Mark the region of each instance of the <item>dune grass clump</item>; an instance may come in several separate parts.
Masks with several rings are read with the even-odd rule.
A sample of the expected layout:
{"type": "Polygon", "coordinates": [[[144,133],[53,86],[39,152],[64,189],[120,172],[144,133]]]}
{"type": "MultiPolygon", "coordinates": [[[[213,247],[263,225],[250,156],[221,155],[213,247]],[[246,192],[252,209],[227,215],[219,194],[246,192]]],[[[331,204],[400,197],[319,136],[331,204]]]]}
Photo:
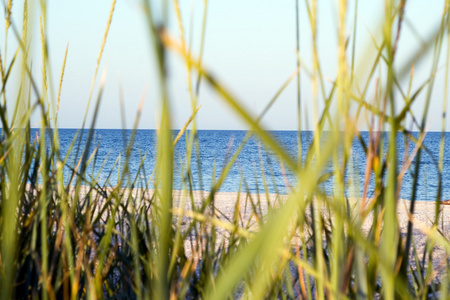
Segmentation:
{"type": "MultiPolygon", "coordinates": [[[[338,71],[329,90],[325,89],[317,43],[317,0],[297,4],[297,9],[307,9],[312,36],[313,67],[310,73],[314,104],[324,99],[324,110],[315,109],[313,141],[304,154],[293,159],[259,123],[288,84],[297,84],[298,129],[301,134],[302,101],[299,74],[304,71],[300,56],[294,73],[268,103],[262,114],[255,118],[229,90],[202,65],[208,1],[204,1],[203,27],[199,57],[194,57],[185,40],[178,1],[163,4],[179,25],[179,38],[169,31],[165,18],[156,18],[150,1],[142,1],[142,13],[147,21],[149,41],[154,50],[160,90],[160,118],[155,169],[146,171],[143,155],[136,172],[130,172],[130,158],[141,112],[140,108],[123,154],[116,159],[117,184],[101,183],[93,165],[104,163],[97,160],[98,147],[94,142],[94,131],[104,84],[103,76],[97,96],[93,92],[115,7],[113,0],[88,100],[95,99],[92,121],[85,118],[67,153],[61,152],[57,122],[59,107],[65,103],[60,98],[67,56],[67,49],[59,79],[53,76],[49,67],[46,30],[46,1],[40,1],[39,12],[31,11],[25,0],[22,28],[18,27],[11,12],[12,0],[6,4],[4,49],[11,38],[19,43],[16,53],[2,52],[0,66],[2,83],[0,113],[2,127],[0,149],[0,298],[41,299],[115,298],[146,299],[191,298],[215,299],[236,298],[370,299],[375,298],[447,298],[449,294],[448,260],[449,238],[440,226],[445,120],[449,59],[449,7],[446,0],[439,26],[422,48],[411,54],[410,62],[395,69],[396,54],[406,1],[386,1],[382,41],[372,40],[376,55],[367,59],[368,76],[360,78],[356,76],[355,48],[366,46],[357,44],[354,30],[349,41],[346,19],[354,17],[353,28],[357,27],[357,17],[348,15],[348,2],[343,0],[338,1],[338,71]],[[191,160],[200,159],[196,119],[199,108],[200,82],[210,87],[251,129],[241,144],[218,173],[218,179],[202,192],[194,191],[193,182],[202,180],[201,172],[193,172],[191,160]],[[253,135],[279,159],[281,166],[296,175],[298,183],[290,189],[288,195],[269,195],[270,178],[266,178],[259,194],[248,193],[244,177],[229,212],[223,211],[218,192],[245,143],[253,135]],[[426,224],[415,219],[416,191],[421,155],[428,155],[428,150],[423,144],[432,92],[441,57],[445,57],[444,69],[446,80],[443,105],[442,136],[437,163],[439,174],[434,219],[426,224]],[[176,137],[171,130],[171,104],[167,91],[166,55],[179,55],[185,63],[193,115],[176,137]],[[428,50],[434,53],[429,79],[416,90],[406,89],[400,82],[411,73],[415,61],[420,61],[428,50]],[[39,15],[42,81],[33,77],[31,59],[37,64],[37,57],[29,57],[30,31],[28,21],[31,14],[39,15]],[[364,187],[355,187],[345,179],[345,173],[355,162],[352,158],[352,145],[356,139],[366,154],[364,187]],[[399,192],[405,172],[413,173],[406,228],[402,232],[399,220],[399,192]],[[184,134],[186,143],[186,158],[181,167],[183,189],[174,191],[174,147],[184,134]],[[404,163],[399,160],[396,146],[398,133],[403,133],[414,155],[404,163]],[[411,107],[417,98],[425,93],[425,107],[421,118],[414,116],[411,107]],[[31,116],[40,116],[39,134],[32,136],[31,116]],[[367,119],[369,142],[362,139],[358,127],[367,119]],[[345,190],[364,190],[359,199],[348,199],[345,190]],[[20,81],[17,96],[8,92],[13,80],[20,81]],[[321,187],[332,182],[334,195],[327,195],[321,187]],[[420,133],[417,139],[406,126],[409,119],[414,119],[413,131],[420,133]],[[418,246],[414,233],[418,229],[426,241],[418,246]],[[374,184],[374,195],[367,195],[371,178],[374,184]]],[[[297,45],[302,40],[297,30],[297,45]]]]}

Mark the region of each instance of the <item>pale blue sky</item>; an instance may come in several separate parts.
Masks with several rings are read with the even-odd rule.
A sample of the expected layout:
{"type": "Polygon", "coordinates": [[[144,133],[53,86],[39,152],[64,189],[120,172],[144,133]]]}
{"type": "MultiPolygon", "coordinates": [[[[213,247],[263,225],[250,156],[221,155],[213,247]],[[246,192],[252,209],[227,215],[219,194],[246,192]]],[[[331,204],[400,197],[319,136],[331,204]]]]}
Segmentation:
{"type": "MultiPolygon", "coordinates": [[[[204,63],[245,105],[254,114],[259,113],[284,82],[296,70],[295,33],[295,0],[285,1],[252,0],[230,1],[209,0],[204,63]]],[[[119,81],[123,85],[126,107],[127,128],[132,126],[141,95],[146,91],[144,108],[140,128],[157,128],[158,98],[153,58],[139,0],[117,0],[116,7],[99,73],[98,83],[102,72],[108,72],[97,128],[121,128],[119,98],[119,81]]],[[[48,0],[48,32],[49,50],[55,89],[58,83],[66,44],[70,44],[62,92],[58,124],[62,128],[77,128],[81,126],[98,55],[111,4],[110,0],[88,0],[64,1],[48,0]]],[[[380,22],[383,16],[383,1],[371,1],[359,0],[356,60],[362,78],[367,72],[367,64],[375,57],[369,32],[380,38],[380,22]]],[[[336,76],[337,22],[337,0],[319,1],[318,48],[324,76],[333,80],[336,76]]],[[[198,115],[198,123],[201,129],[244,129],[245,127],[206,85],[202,85],[199,102],[203,105],[198,115]]],[[[170,55],[169,91],[173,112],[173,128],[180,128],[188,118],[191,112],[184,65],[176,55],[170,55]]],[[[265,128],[276,130],[293,130],[297,128],[296,111],[296,84],[294,80],[264,119],[265,128]]],[[[407,4],[406,17],[414,27],[424,40],[439,22],[444,1],[429,1],[409,0],[407,4]]],[[[190,24],[194,25],[192,32],[194,53],[198,53],[204,0],[180,0],[184,25],[188,37],[190,24]]],[[[443,99],[444,59],[438,74],[430,114],[430,130],[439,130],[441,126],[440,115],[443,99]]],[[[304,1],[300,1],[301,37],[301,56],[307,68],[311,69],[311,36],[304,1]]],[[[404,25],[397,56],[399,67],[420,45],[420,40],[412,34],[412,29],[404,25]]],[[[310,122],[303,125],[303,129],[311,129],[312,115],[311,85],[306,73],[302,73],[302,90],[303,110],[310,122]]],[[[430,58],[423,63],[417,65],[414,83],[416,87],[429,77],[430,70],[430,58]]],[[[35,23],[33,70],[39,70],[41,66],[37,17],[35,23]]],[[[23,1],[14,1],[13,21],[17,26],[21,24],[23,1]]],[[[348,1],[349,7],[347,34],[352,33],[354,1],[348,1]]],[[[421,115],[425,93],[413,107],[417,115],[421,115]]],[[[176,22],[172,9],[170,32],[178,38],[176,22]]],[[[12,41],[7,54],[9,61],[15,49],[12,41]]],[[[36,3],[35,18],[40,14],[36,3]]],[[[4,25],[2,21],[0,32],[4,32],[4,25]]],[[[9,39],[14,39],[10,32],[9,39]]]]}

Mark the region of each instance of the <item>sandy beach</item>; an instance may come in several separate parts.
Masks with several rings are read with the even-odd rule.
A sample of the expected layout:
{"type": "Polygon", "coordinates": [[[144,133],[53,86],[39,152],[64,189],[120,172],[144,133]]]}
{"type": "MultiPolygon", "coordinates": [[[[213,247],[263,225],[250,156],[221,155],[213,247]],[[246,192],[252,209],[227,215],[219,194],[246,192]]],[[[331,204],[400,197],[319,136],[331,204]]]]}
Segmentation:
{"type": "MultiPolygon", "coordinates": [[[[252,197],[255,200],[259,198],[258,210],[260,208],[263,214],[267,213],[268,203],[275,206],[280,205],[288,197],[284,195],[280,196],[273,194],[269,194],[268,198],[263,194],[249,194],[241,193],[240,195],[232,192],[217,192],[215,196],[216,217],[225,221],[233,219],[233,215],[236,205],[236,199],[240,198],[240,210],[241,214],[244,219],[252,218],[252,207],[248,197],[252,197]]],[[[421,260],[426,247],[427,231],[431,230],[435,215],[435,203],[431,201],[416,201],[414,215],[411,219],[413,224],[413,240],[421,260]]],[[[399,199],[397,205],[397,211],[399,228],[400,234],[405,241],[408,225],[410,217],[409,211],[411,202],[409,200],[399,199]]],[[[436,272],[436,276],[440,278],[444,275],[446,262],[448,258],[443,246],[437,245],[434,246],[433,262],[436,272]]],[[[440,205],[441,212],[439,220],[438,230],[448,239],[450,238],[450,206],[446,205],[440,205]]],[[[373,216],[372,213],[368,215],[363,223],[362,230],[367,235],[373,221],[373,216]]],[[[202,201],[208,194],[207,192],[195,191],[194,196],[196,205],[200,205],[202,201]]],[[[179,191],[174,191],[174,203],[180,203],[183,197],[183,193],[179,191]]],[[[359,210],[360,206],[357,199],[349,199],[354,207],[354,211],[359,210]]],[[[410,258],[411,263],[415,259],[412,252],[410,258]]],[[[257,230],[257,223],[254,219],[254,229],[257,230]]],[[[309,216],[309,210],[304,213],[309,216]]]]}
{"type": "MultiPolygon", "coordinates": [[[[220,237],[224,237],[224,241],[230,232],[225,228],[227,224],[231,224],[236,207],[237,200],[239,197],[239,208],[241,224],[250,224],[248,230],[254,232],[258,232],[258,217],[267,215],[268,210],[268,206],[275,207],[280,206],[287,199],[288,195],[264,194],[252,194],[229,192],[217,192],[214,197],[215,213],[208,216],[220,221],[223,226],[217,226],[216,229],[219,237],[218,244],[223,241],[220,237]],[[257,206],[258,216],[257,217],[252,206],[252,201],[259,204],[257,206]]],[[[427,233],[431,230],[435,215],[435,203],[431,201],[416,201],[414,217],[410,218],[409,212],[410,201],[402,199],[397,202],[397,210],[399,229],[399,233],[405,241],[408,225],[408,220],[411,219],[414,224],[413,229],[413,240],[420,259],[421,259],[426,248],[427,233]]],[[[193,217],[192,213],[190,196],[184,191],[173,190],[173,203],[174,219],[177,220],[180,215],[184,215],[181,221],[182,230],[187,229],[193,217]]],[[[445,267],[448,257],[444,248],[437,243],[434,247],[433,258],[433,262],[436,277],[440,278],[445,275],[445,267]]],[[[448,239],[450,239],[450,206],[446,205],[440,205],[441,212],[437,229],[448,239]]],[[[198,209],[210,195],[205,191],[192,191],[194,204],[198,209]]],[[[135,189],[131,192],[136,199],[142,199],[142,193],[145,193],[144,199],[149,199],[153,196],[154,190],[141,190],[135,189]]],[[[362,227],[363,234],[368,234],[373,221],[373,213],[370,213],[364,220],[362,227]]],[[[353,208],[354,216],[358,215],[360,208],[360,199],[348,199],[353,208]]],[[[185,244],[187,251],[191,248],[187,239],[185,244]]],[[[311,216],[308,209],[304,213],[307,218],[311,216]]],[[[87,191],[82,187],[80,193],[84,195],[87,191]]],[[[410,258],[411,264],[415,258],[412,252],[410,258]]],[[[327,211],[323,208],[322,213],[327,215],[327,211]]],[[[295,237],[291,242],[296,243],[295,237]]],[[[193,255],[188,252],[187,255],[193,255]]]]}

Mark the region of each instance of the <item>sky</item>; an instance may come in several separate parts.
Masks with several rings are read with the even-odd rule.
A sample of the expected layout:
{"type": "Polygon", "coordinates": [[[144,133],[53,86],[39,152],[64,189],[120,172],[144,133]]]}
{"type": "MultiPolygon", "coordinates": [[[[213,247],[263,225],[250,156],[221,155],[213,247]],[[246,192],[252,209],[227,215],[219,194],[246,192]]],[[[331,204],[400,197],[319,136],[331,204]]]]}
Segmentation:
{"type": "MultiPolygon", "coordinates": [[[[253,0],[227,1],[209,0],[203,61],[206,68],[237,97],[253,115],[259,114],[278,90],[296,69],[296,21],[295,0],[285,1],[253,0]]],[[[100,77],[105,73],[106,79],[96,128],[122,128],[120,105],[120,92],[122,87],[125,105],[126,127],[132,128],[140,100],[145,100],[139,129],[154,129],[158,127],[159,97],[154,58],[140,0],[117,0],[94,91],[93,102],[98,96],[100,77]]],[[[89,94],[112,0],[82,0],[64,1],[48,0],[47,5],[47,37],[54,94],[57,90],[65,50],[68,43],[68,53],[62,88],[58,124],[59,128],[79,128],[82,124],[88,102],[89,94]]],[[[399,42],[395,68],[400,69],[439,24],[444,1],[429,1],[409,0],[406,7],[405,20],[399,42]]],[[[384,10],[383,1],[358,1],[355,62],[358,78],[366,78],[369,64],[376,56],[371,36],[380,42],[384,10]]],[[[337,41],[338,1],[333,0],[318,1],[318,50],[328,92],[337,73],[337,41]]],[[[220,129],[224,130],[247,129],[245,125],[206,84],[201,84],[199,102],[202,106],[198,114],[199,129],[220,129]]],[[[176,54],[170,53],[168,60],[168,85],[172,114],[173,128],[181,128],[192,113],[184,63],[176,54]]],[[[310,78],[307,71],[312,69],[311,31],[304,1],[300,0],[300,54],[303,64],[301,75],[302,91],[303,129],[312,129],[313,101],[310,78]]],[[[295,130],[297,126],[296,82],[292,81],[263,120],[264,127],[271,130],[295,130]]],[[[198,56],[204,0],[180,0],[180,6],[185,32],[194,54],[198,56]]],[[[441,59],[430,110],[428,130],[440,130],[444,93],[445,60],[441,59]]],[[[38,22],[41,11],[35,1],[28,1],[34,3],[33,9],[31,48],[34,75],[39,79],[42,65],[38,22]]],[[[430,76],[431,54],[416,64],[412,88],[417,88],[430,76]]],[[[23,1],[14,1],[12,19],[16,27],[21,29],[23,1]]],[[[9,61],[16,49],[15,37],[9,32],[7,54],[1,52],[3,61],[9,61]]],[[[348,1],[347,36],[352,33],[355,1],[348,1]]],[[[174,11],[170,5],[169,32],[175,37],[179,37],[174,11]]],[[[413,106],[415,115],[420,118],[423,110],[425,95],[424,91],[413,106]]],[[[160,5],[154,0],[156,20],[161,18],[160,5]]],[[[15,87],[8,87],[7,96],[12,99],[18,82],[15,87]]],[[[409,78],[400,81],[407,90],[409,78]]],[[[88,115],[90,119],[94,107],[91,103],[88,115]]],[[[323,99],[319,99],[318,107],[323,109],[323,99]]],[[[446,47],[442,48],[445,59],[446,47]]],[[[5,32],[3,23],[0,31],[5,32]]],[[[4,42],[4,32],[0,37],[4,42]]],[[[16,78],[21,78],[17,70],[16,78]]]]}

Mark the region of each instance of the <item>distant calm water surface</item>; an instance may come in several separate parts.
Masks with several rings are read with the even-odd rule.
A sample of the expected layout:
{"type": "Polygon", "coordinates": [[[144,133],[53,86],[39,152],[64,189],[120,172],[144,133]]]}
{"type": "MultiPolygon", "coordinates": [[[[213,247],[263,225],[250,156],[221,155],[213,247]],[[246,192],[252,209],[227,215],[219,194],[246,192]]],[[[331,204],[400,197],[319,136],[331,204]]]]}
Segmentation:
{"type": "MultiPolygon", "coordinates": [[[[243,191],[258,192],[264,192],[264,178],[270,193],[280,192],[284,194],[289,191],[288,185],[294,186],[298,181],[289,170],[280,166],[279,159],[264,148],[256,137],[252,137],[245,145],[236,162],[232,168],[220,191],[237,192],[240,185],[243,191]]],[[[203,130],[198,132],[200,151],[200,166],[194,153],[192,160],[193,186],[195,190],[209,190],[211,183],[218,179],[225,164],[240,145],[246,135],[246,131],[229,131],[203,130]]],[[[95,165],[89,167],[87,172],[98,180],[101,185],[107,180],[113,185],[117,183],[118,164],[114,165],[120,154],[123,166],[125,149],[124,142],[131,136],[131,130],[119,130],[97,129],[95,135],[92,150],[98,145],[98,150],[95,165]]],[[[429,153],[423,152],[420,164],[419,177],[417,188],[417,200],[432,200],[436,199],[438,184],[438,174],[437,163],[439,159],[439,148],[441,133],[429,132],[424,141],[424,145],[429,149],[429,153]]],[[[156,130],[138,130],[130,159],[131,175],[136,177],[141,161],[144,161],[140,177],[141,182],[148,181],[155,166],[156,156],[156,130]]],[[[355,139],[353,144],[351,162],[347,168],[345,181],[352,187],[345,192],[349,197],[362,197],[365,166],[366,162],[365,155],[360,143],[355,139]]],[[[176,146],[174,164],[175,168],[174,181],[174,189],[182,189],[186,183],[184,170],[186,166],[186,142],[183,136],[176,146]]],[[[298,152],[297,131],[273,131],[270,132],[279,143],[295,160],[298,152]]],[[[450,140],[450,135],[446,133],[443,175],[443,199],[450,199],[450,157],[448,153],[450,140]]],[[[61,155],[66,154],[72,142],[77,130],[73,129],[60,129],[61,155]]],[[[411,199],[413,166],[405,175],[401,192],[401,198],[411,199]]],[[[396,144],[399,162],[403,161],[405,148],[403,135],[399,133],[396,144]]],[[[301,132],[303,157],[312,140],[312,132],[301,132]]],[[[333,192],[333,177],[324,183],[323,187],[330,196],[333,192]]],[[[72,151],[67,163],[73,166],[76,152],[72,151]]],[[[373,177],[369,190],[369,198],[373,193],[373,177]]],[[[362,137],[368,143],[368,133],[363,131],[362,137]]],[[[411,153],[415,145],[411,142],[409,152],[411,153]]],[[[65,175],[65,180],[69,179],[69,171],[65,175]]],[[[332,170],[330,165],[324,172],[332,170]]],[[[85,132],[83,140],[88,136],[85,132]]],[[[386,148],[388,140],[386,135],[386,148]]]]}

